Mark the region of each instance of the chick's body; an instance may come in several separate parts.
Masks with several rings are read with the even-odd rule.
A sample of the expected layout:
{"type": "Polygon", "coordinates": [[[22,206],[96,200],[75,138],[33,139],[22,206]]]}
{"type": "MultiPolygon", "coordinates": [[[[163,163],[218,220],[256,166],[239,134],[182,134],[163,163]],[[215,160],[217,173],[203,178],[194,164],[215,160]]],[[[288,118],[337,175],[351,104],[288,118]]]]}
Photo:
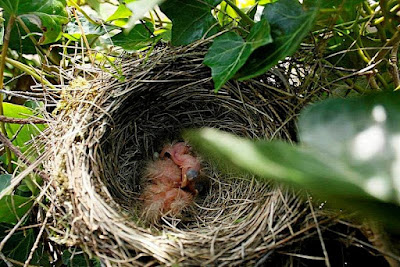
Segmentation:
{"type": "Polygon", "coordinates": [[[155,161],[151,162],[147,165],[146,172],[145,176],[152,182],[155,183],[167,185],[171,187],[180,187],[182,182],[181,175],[181,171],[179,167],[169,158],[159,159],[155,161]]]}
{"type": "Polygon", "coordinates": [[[144,202],[144,214],[147,219],[151,221],[156,221],[164,214],[168,213],[175,216],[180,215],[182,211],[193,203],[193,199],[197,194],[195,187],[195,181],[200,171],[200,162],[196,157],[190,154],[190,148],[186,143],[180,142],[173,145],[166,145],[161,152],[159,159],[151,162],[147,165],[145,173],[146,183],[141,198],[144,202]]]}

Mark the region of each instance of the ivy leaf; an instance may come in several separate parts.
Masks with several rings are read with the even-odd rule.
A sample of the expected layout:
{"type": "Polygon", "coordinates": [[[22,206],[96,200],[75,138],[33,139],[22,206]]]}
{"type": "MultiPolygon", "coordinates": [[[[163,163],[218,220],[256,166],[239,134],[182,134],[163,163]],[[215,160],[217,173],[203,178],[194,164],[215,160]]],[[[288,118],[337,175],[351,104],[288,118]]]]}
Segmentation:
{"type": "Polygon", "coordinates": [[[262,19],[254,25],[251,29],[249,34],[247,37],[247,42],[252,45],[252,50],[254,50],[258,48],[267,44],[271,43],[273,40],[271,36],[271,31],[270,26],[267,20],[266,19],[262,19]]]}
{"type": "Polygon", "coordinates": [[[0,223],[5,223],[14,224],[18,222],[19,218],[20,218],[29,210],[33,203],[33,201],[31,198],[19,196],[17,195],[9,196],[11,195],[7,195],[0,199],[0,223]]]}
{"type": "Polygon", "coordinates": [[[262,74],[282,60],[296,51],[304,37],[308,34],[312,27],[317,13],[317,9],[304,10],[298,0],[279,0],[281,1],[266,5],[263,11],[263,17],[270,23],[273,42],[260,48],[253,52],[251,56],[243,67],[239,71],[237,77],[240,80],[248,79],[262,74]]]}
{"type": "Polygon", "coordinates": [[[153,38],[151,36],[154,31],[154,27],[152,23],[147,22],[144,24],[137,24],[129,33],[123,32],[116,35],[111,38],[114,44],[115,45],[120,46],[127,51],[134,51],[143,48],[147,46],[153,42],[153,38]]]}
{"type": "Polygon", "coordinates": [[[215,90],[218,91],[236,72],[242,66],[243,66],[249,56],[250,56],[252,49],[251,45],[247,43],[236,33],[232,32],[228,32],[215,39],[206,56],[205,55],[204,64],[208,66],[212,69],[212,75],[214,82],[215,90]]]}
{"type": "Polygon", "coordinates": [[[211,13],[211,11],[215,6],[221,2],[221,0],[204,0],[200,1],[172,0],[168,0],[159,7],[163,13],[167,15],[169,19],[171,19],[173,23],[172,30],[172,45],[178,46],[179,45],[186,45],[200,39],[205,36],[209,36],[217,32],[217,25],[218,23],[211,13]]]}
{"type": "Polygon", "coordinates": [[[272,42],[269,25],[266,20],[261,20],[252,27],[246,41],[244,41],[236,32],[228,32],[216,38],[215,39],[206,56],[203,63],[212,69],[212,75],[214,82],[215,90],[218,91],[228,80],[234,76],[237,71],[241,68],[254,50],[261,46],[272,42]]]}
{"type": "MultiPolygon", "coordinates": [[[[0,0],[0,7],[4,8],[4,17],[7,23],[11,15],[19,17],[28,28],[32,35],[36,35],[40,36],[38,43],[43,45],[53,43],[57,41],[61,38],[63,25],[68,23],[68,17],[66,9],[66,0],[36,0],[10,1],[0,0]]],[[[10,38],[10,48],[27,53],[36,53],[35,49],[32,43],[27,36],[27,34],[21,26],[17,24],[18,26],[13,27],[10,38]]]]}

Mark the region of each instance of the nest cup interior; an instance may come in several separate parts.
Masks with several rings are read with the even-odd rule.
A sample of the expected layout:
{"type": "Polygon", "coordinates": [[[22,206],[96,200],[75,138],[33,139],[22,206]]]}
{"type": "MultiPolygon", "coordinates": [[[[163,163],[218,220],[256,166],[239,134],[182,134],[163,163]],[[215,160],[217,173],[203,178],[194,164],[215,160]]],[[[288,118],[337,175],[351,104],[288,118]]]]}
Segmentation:
{"type": "MultiPolygon", "coordinates": [[[[258,81],[243,83],[229,83],[216,94],[214,89],[209,70],[201,65],[200,58],[183,57],[175,59],[172,63],[162,64],[151,70],[154,74],[149,73],[145,75],[154,79],[139,87],[134,86],[135,82],[124,84],[125,88],[134,87],[125,97],[123,101],[112,114],[113,121],[112,125],[103,137],[101,149],[104,171],[103,179],[114,199],[129,211],[140,215],[140,202],[138,198],[141,192],[142,177],[147,162],[153,160],[162,149],[165,144],[178,141],[184,141],[181,135],[184,129],[189,129],[205,127],[212,127],[251,138],[282,138],[291,140],[295,137],[293,124],[290,120],[282,128],[282,122],[287,121],[290,110],[285,110],[287,104],[274,99],[275,95],[266,89],[260,90],[258,81]],[[190,64],[191,68],[185,69],[185,64],[190,64]]],[[[232,183],[237,183],[224,174],[218,172],[211,163],[203,162],[202,174],[210,179],[212,186],[200,192],[197,202],[218,194],[223,184],[230,188],[232,183]]],[[[262,78],[274,81],[274,86],[282,87],[272,73],[262,78]]],[[[209,202],[207,208],[214,209],[221,206],[216,202],[209,202]]],[[[249,197],[255,199],[260,196],[249,197]]],[[[244,195],[245,199],[250,198],[244,195]]],[[[240,186],[245,186],[245,182],[240,186]]]]}

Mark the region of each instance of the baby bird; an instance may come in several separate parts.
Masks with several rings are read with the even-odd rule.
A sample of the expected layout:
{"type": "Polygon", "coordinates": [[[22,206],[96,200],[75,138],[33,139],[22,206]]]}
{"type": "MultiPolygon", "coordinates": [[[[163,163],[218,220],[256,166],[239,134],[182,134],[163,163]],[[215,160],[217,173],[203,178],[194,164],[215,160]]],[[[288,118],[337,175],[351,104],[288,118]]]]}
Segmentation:
{"type": "Polygon", "coordinates": [[[162,215],[168,213],[174,216],[179,216],[183,210],[192,204],[194,198],[198,193],[195,187],[195,182],[200,172],[200,162],[196,157],[191,154],[191,147],[182,141],[174,144],[169,144],[165,146],[160,154],[160,158],[155,161],[150,162],[146,167],[145,176],[147,183],[140,198],[144,201],[144,214],[147,220],[155,222],[159,220],[162,215]]]}
{"type": "Polygon", "coordinates": [[[169,155],[173,162],[181,168],[181,178],[182,176],[181,188],[187,187],[187,191],[188,190],[197,195],[197,191],[195,188],[195,181],[198,177],[200,172],[200,162],[197,157],[191,156],[191,147],[187,143],[183,142],[179,142],[173,145],[169,145],[165,146],[160,155],[161,157],[165,157],[169,155]]]}

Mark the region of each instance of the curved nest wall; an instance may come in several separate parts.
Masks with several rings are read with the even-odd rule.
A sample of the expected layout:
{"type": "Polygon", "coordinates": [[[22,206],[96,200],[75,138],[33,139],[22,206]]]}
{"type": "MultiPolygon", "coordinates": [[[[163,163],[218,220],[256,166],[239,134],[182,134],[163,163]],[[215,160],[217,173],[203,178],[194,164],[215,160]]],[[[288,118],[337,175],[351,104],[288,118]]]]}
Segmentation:
{"type": "Polygon", "coordinates": [[[288,65],[284,65],[258,79],[242,82],[231,81],[215,95],[209,69],[201,64],[205,51],[200,47],[189,48],[173,49],[165,47],[155,49],[149,57],[125,57],[120,60],[121,72],[106,73],[102,72],[91,82],[81,79],[74,80],[64,89],[55,112],[57,121],[51,125],[47,145],[50,156],[44,163],[44,168],[52,174],[53,180],[47,192],[53,199],[54,211],[50,217],[50,238],[57,243],[81,246],[87,253],[98,256],[106,265],[150,265],[179,263],[185,265],[252,265],[273,261],[272,251],[300,237],[305,231],[307,210],[292,192],[270,184],[260,184],[252,177],[244,177],[218,172],[211,162],[204,162],[203,172],[209,179],[192,207],[180,218],[163,217],[158,225],[150,225],[142,221],[139,197],[141,190],[141,176],[145,163],[153,158],[155,152],[159,152],[166,142],[183,140],[180,135],[182,129],[209,126],[253,138],[281,138],[290,141],[295,138],[293,119],[308,98],[295,85],[305,74],[292,76],[293,80],[287,79],[288,65]]]}

